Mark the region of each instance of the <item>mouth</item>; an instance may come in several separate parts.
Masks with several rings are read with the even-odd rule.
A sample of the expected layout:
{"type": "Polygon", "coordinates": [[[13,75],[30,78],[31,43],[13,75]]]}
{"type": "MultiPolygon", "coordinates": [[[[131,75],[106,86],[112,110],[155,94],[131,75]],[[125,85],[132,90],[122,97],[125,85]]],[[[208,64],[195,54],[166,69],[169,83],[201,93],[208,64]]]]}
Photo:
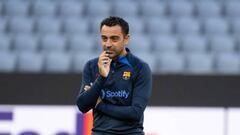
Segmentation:
{"type": "Polygon", "coordinates": [[[106,49],[106,53],[109,54],[113,54],[113,51],[107,50],[106,49]]]}

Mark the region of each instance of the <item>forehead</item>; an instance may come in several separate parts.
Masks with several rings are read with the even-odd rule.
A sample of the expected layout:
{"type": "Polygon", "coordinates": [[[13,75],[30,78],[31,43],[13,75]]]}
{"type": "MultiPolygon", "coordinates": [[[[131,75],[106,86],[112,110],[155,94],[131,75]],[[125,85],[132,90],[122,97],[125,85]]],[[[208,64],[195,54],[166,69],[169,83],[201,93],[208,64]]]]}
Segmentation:
{"type": "Polygon", "coordinates": [[[122,30],[120,26],[119,25],[113,26],[109,26],[103,25],[101,31],[101,35],[104,35],[108,36],[113,35],[118,35],[118,36],[122,35],[122,30]]]}

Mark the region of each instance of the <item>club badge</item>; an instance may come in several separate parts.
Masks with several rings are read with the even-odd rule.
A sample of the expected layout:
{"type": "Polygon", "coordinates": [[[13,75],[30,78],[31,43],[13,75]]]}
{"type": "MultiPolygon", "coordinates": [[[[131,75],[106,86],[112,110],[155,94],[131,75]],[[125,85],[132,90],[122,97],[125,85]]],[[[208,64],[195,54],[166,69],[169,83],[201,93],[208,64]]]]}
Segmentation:
{"type": "Polygon", "coordinates": [[[129,80],[131,76],[131,72],[127,71],[123,72],[123,79],[125,80],[129,80]]]}

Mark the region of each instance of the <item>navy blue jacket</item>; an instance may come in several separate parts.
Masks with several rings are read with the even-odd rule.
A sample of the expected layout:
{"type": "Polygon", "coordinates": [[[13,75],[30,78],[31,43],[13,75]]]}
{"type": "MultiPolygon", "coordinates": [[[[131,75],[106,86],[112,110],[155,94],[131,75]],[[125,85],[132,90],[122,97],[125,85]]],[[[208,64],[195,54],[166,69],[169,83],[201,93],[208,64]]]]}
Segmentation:
{"type": "Polygon", "coordinates": [[[129,52],[128,48],[127,50],[128,52],[126,56],[121,57],[118,61],[114,62],[112,61],[110,68],[110,72],[106,78],[99,75],[98,66],[98,58],[93,59],[87,62],[85,66],[83,71],[82,82],[79,94],[77,98],[77,105],[80,111],[84,113],[88,112],[91,109],[93,109],[93,119],[94,117],[93,127],[92,131],[97,133],[110,134],[135,134],[139,135],[144,134],[143,129],[143,113],[145,109],[151,94],[152,85],[152,81],[151,72],[149,66],[144,62],[129,52]],[[90,83],[93,83],[92,87],[86,91],[84,89],[85,84],[90,86],[90,83]],[[102,101],[95,107],[98,97],[101,97],[102,101]]]}

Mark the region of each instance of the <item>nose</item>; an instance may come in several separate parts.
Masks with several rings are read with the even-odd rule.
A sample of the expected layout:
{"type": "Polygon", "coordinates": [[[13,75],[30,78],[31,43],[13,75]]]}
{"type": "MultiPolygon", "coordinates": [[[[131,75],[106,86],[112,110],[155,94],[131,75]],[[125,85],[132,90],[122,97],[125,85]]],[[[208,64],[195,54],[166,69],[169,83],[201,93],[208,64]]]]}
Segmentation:
{"type": "Polygon", "coordinates": [[[110,40],[108,40],[105,45],[107,48],[111,48],[112,46],[112,44],[110,40]]]}
{"type": "Polygon", "coordinates": [[[110,44],[106,44],[107,49],[108,48],[111,48],[113,46],[110,44]]]}

